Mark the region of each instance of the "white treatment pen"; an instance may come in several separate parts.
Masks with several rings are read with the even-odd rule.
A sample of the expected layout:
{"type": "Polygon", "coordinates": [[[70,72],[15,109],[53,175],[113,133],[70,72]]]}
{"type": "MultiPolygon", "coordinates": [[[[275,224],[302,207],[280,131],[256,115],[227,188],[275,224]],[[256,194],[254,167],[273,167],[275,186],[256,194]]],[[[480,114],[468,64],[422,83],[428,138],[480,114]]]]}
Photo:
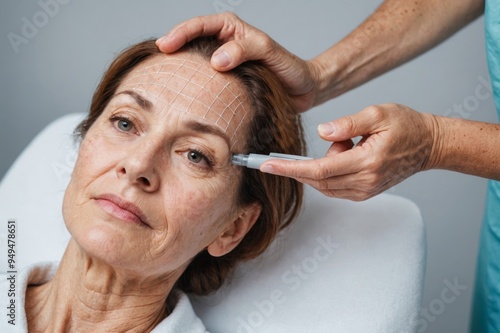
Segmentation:
{"type": "Polygon", "coordinates": [[[311,160],[311,157],[294,155],[285,154],[277,153],[270,153],[269,155],[255,154],[236,154],[232,155],[232,159],[231,160],[232,164],[240,166],[245,166],[249,168],[258,169],[260,168],[261,164],[271,159],[292,160],[311,160]]]}

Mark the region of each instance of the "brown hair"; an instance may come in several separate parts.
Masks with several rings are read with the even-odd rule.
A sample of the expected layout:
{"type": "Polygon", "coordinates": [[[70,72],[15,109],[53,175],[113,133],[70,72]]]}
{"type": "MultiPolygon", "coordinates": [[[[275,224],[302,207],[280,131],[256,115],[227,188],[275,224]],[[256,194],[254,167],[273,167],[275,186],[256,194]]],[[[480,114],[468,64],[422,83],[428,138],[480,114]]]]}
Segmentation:
{"type": "MultiPolygon", "coordinates": [[[[236,248],[225,256],[213,257],[205,249],[195,257],[177,282],[177,287],[187,292],[201,295],[210,293],[218,289],[239,261],[255,258],[266,249],[280,230],[289,225],[299,212],[302,202],[303,188],[302,184],[290,178],[275,176],[251,169],[244,168],[236,204],[240,207],[256,203],[262,205],[262,212],[254,225],[236,248]]],[[[305,153],[305,144],[300,116],[295,114],[290,99],[277,77],[259,62],[251,61],[243,64],[230,72],[242,83],[246,90],[253,112],[253,118],[247,130],[247,145],[248,153],[257,153],[266,154],[273,152],[301,155],[305,153]]],[[[153,40],[147,40],[130,47],[118,55],[104,75],[93,96],[89,114],[74,131],[77,136],[84,137],[88,130],[103,111],[126,75],[141,62],[155,55],[161,54],[153,40]]],[[[213,53],[221,44],[216,39],[208,37],[194,39],[181,49],[199,55],[208,61],[213,53]]]]}

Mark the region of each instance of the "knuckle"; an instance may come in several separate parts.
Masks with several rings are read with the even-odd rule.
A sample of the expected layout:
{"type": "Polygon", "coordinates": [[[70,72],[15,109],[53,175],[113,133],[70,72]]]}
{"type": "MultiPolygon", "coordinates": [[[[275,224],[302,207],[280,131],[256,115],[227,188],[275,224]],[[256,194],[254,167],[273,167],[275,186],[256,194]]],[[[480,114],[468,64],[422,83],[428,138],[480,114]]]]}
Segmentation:
{"type": "Polygon", "coordinates": [[[370,118],[371,118],[373,122],[377,123],[381,121],[385,118],[386,112],[384,107],[380,105],[372,105],[364,109],[364,113],[365,111],[370,118]]]}
{"type": "Polygon", "coordinates": [[[325,179],[328,175],[328,169],[324,166],[320,166],[316,168],[313,173],[313,179],[317,180],[321,180],[325,179]]]}
{"type": "Polygon", "coordinates": [[[230,11],[227,11],[223,13],[220,14],[227,19],[233,20],[233,21],[237,20],[241,20],[240,19],[234,12],[230,11]]]}
{"type": "Polygon", "coordinates": [[[352,116],[351,117],[350,115],[343,118],[342,117],[342,121],[341,128],[343,128],[347,133],[351,133],[356,131],[357,125],[356,119],[352,116]]]}
{"type": "Polygon", "coordinates": [[[222,16],[223,26],[220,33],[220,38],[225,39],[234,39],[240,36],[237,36],[239,30],[244,30],[240,27],[245,24],[237,15],[231,12],[225,12],[220,14],[222,16]]]}
{"type": "Polygon", "coordinates": [[[183,24],[179,26],[179,30],[184,32],[186,34],[190,34],[193,32],[199,31],[202,35],[207,33],[206,32],[206,27],[205,25],[207,17],[205,16],[196,16],[189,21],[189,24],[183,24]]]}
{"type": "Polygon", "coordinates": [[[257,47],[261,48],[260,49],[268,51],[274,48],[274,41],[264,33],[260,33],[256,35],[256,41],[257,47]]]}
{"type": "Polygon", "coordinates": [[[229,31],[233,32],[237,32],[239,27],[241,27],[242,23],[242,21],[237,17],[234,14],[230,13],[235,16],[229,16],[224,18],[224,25],[226,30],[229,31]]]}
{"type": "Polygon", "coordinates": [[[204,16],[197,16],[191,19],[191,23],[193,23],[193,25],[198,25],[200,26],[204,24],[205,18],[204,16]]]}
{"type": "Polygon", "coordinates": [[[398,111],[404,111],[408,108],[406,106],[401,104],[396,103],[394,104],[390,104],[387,106],[391,106],[398,111]]]}

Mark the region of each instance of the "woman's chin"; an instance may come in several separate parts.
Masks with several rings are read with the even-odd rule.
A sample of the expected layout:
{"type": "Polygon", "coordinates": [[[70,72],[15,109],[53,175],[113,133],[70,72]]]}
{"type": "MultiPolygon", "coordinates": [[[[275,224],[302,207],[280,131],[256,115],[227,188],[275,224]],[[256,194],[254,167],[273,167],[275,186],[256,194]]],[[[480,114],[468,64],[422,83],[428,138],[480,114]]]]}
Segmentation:
{"type": "Polygon", "coordinates": [[[74,240],[85,254],[93,259],[97,259],[114,267],[127,267],[133,263],[137,264],[138,258],[138,252],[132,250],[130,244],[124,236],[116,233],[116,231],[113,232],[107,228],[99,227],[101,228],[92,228],[79,237],[73,236],[74,240]]]}

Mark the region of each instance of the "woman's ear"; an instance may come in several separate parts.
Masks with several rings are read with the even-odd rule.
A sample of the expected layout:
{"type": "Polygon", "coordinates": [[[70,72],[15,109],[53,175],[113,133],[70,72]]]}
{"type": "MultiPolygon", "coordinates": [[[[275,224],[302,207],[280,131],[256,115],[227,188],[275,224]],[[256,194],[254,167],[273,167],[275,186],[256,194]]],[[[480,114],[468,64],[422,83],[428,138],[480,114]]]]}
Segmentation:
{"type": "Polygon", "coordinates": [[[246,207],[235,220],[229,223],[221,234],[207,247],[207,251],[214,257],[220,257],[232,251],[241,241],[254,224],[260,215],[262,208],[261,204],[253,204],[246,207]]]}

